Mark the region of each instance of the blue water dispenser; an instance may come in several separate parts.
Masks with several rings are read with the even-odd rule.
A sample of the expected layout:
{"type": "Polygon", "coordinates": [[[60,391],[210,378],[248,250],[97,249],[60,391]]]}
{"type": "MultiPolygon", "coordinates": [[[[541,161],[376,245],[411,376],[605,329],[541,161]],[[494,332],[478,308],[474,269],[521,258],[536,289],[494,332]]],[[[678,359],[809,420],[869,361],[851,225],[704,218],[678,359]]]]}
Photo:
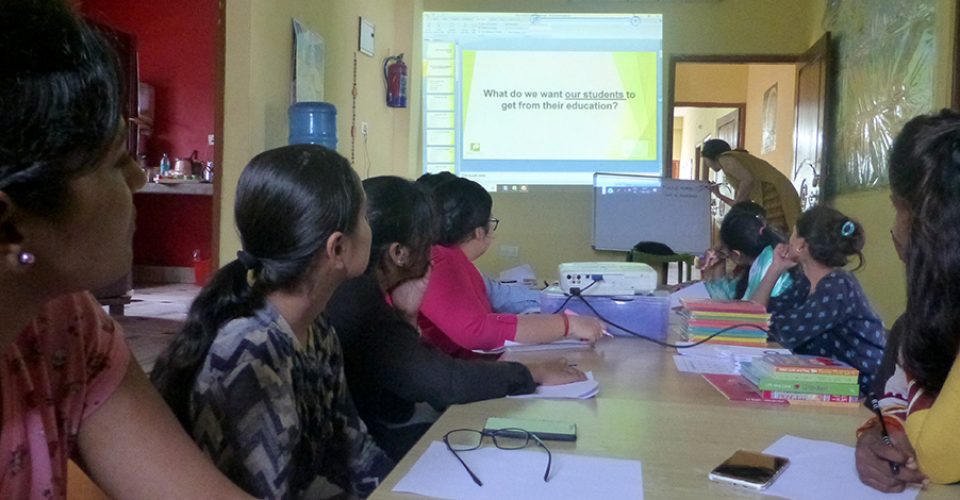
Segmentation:
{"type": "Polygon", "coordinates": [[[289,107],[289,144],[318,144],[336,151],[337,143],[336,116],[336,109],[334,105],[324,102],[298,102],[289,107]]]}

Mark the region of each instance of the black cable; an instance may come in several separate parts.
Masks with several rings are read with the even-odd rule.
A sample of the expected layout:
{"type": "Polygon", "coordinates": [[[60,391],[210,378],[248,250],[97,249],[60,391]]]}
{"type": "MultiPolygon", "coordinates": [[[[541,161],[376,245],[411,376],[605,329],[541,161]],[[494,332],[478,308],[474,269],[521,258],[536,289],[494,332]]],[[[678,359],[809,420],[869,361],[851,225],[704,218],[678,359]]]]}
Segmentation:
{"type": "Polygon", "coordinates": [[[583,288],[579,289],[575,287],[571,287],[571,292],[577,289],[577,293],[565,294],[566,298],[556,310],[551,314],[556,314],[560,313],[574,296],[580,296],[583,291],[587,290],[593,286],[601,280],[593,280],[590,284],[583,288]]]}
{"type": "Polygon", "coordinates": [[[732,325],[722,329],[712,334],[705,338],[691,344],[680,345],[678,344],[671,344],[633,331],[618,324],[608,320],[601,315],[580,293],[576,294],[570,294],[564,304],[574,297],[579,298],[594,314],[598,319],[612,326],[624,331],[632,336],[666,347],[680,349],[695,347],[711,340],[717,336],[730,330],[745,327],[754,328],[769,334],[769,330],[754,324],[745,323],[732,325]]]}

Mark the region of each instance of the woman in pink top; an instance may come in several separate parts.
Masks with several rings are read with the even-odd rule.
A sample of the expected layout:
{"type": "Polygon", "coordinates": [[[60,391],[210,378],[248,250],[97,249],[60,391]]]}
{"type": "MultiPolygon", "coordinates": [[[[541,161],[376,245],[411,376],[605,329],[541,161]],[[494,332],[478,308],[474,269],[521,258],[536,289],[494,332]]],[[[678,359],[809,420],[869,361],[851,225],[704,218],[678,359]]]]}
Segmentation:
{"type": "Polygon", "coordinates": [[[75,458],[106,492],[113,498],[243,498],[243,492],[233,486],[201,455],[151,386],[126,347],[122,332],[86,290],[111,284],[130,269],[134,213],[131,194],[145,183],[142,171],[126,151],[126,130],[121,119],[121,94],[115,58],[108,46],[63,3],[52,0],[6,0],[0,10],[0,145],[0,361],[0,403],[3,415],[0,430],[0,499],[65,498],[67,457],[75,458]]]}
{"type": "Polygon", "coordinates": [[[472,350],[498,348],[508,340],[526,343],[545,343],[572,336],[593,343],[602,336],[602,323],[594,317],[562,315],[520,315],[496,313],[492,310],[481,274],[472,262],[484,254],[491,244],[499,220],[491,217],[492,199],[483,187],[471,180],[455,177],[447,181],[436,183],[432,189],[440,220],[440,242],[432,248],[432,271],[420,310],[419,324],[425,339],[447,353],[469,358],[472,350]]]}

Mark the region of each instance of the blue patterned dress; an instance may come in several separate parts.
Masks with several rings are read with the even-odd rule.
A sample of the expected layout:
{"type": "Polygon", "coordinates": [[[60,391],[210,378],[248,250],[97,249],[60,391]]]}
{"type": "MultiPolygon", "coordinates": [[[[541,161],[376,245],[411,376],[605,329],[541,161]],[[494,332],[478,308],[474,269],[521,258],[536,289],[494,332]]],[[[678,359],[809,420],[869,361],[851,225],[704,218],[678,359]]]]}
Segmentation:
{"type": "Polygon", "coordinates": [[[768,310],[771,314],[771,333],[776,341],[796,354],[826,356],[845,362],[860,371],[859,383],[863,393],[869,392],[871,383],[880,366],[886,342],[886,333],[881,320],[873,310],[858,282],[851,273],[842,269],[835,269],[820,280],[815,290],[810,291],[810,282],[800,269],[791,272],[794,281],[793,285],[778,297],[772,297],[768,304],[768,310]]]}
{"type": "Polygon", "coordinates": [[[374,443],[354,408],[344,377],[341,349],[335,334],[322,318],[313,325],[306,345],[300,345],[286,321],[269,304],[253,316],[232,320],[221,328],[197,377],[190,399],[190,415],[193,423],[192,436],[201,448],[230,479],[254,496],[275,499],[301,498],[315,481],[326,482],[353,495],[363,497],[370,495],[394,464],[374,443]]]}

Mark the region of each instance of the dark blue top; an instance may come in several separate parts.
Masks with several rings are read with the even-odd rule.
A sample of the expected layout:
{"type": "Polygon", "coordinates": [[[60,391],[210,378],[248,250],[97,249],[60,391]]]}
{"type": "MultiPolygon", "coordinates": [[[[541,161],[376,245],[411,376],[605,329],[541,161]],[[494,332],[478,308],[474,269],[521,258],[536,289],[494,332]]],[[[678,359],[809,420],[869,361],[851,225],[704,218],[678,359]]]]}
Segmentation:
{"type": "Polygon", "coordinates": [[[847,363],[860,371],[859,381],[862,393],[867,393],[874,377],[880,366],[886,341],[885,329],[881,321],[870,305],[860,285],[852,274],[842,269],[836,269],[822,278],[815,289],[811,293],[810,282],[798,268],[793,274],[794,285],[779,296],[770,298],[767,309],[771,314],[771,333],[776,341],[796,354],[827,356],[847,363]]]}

